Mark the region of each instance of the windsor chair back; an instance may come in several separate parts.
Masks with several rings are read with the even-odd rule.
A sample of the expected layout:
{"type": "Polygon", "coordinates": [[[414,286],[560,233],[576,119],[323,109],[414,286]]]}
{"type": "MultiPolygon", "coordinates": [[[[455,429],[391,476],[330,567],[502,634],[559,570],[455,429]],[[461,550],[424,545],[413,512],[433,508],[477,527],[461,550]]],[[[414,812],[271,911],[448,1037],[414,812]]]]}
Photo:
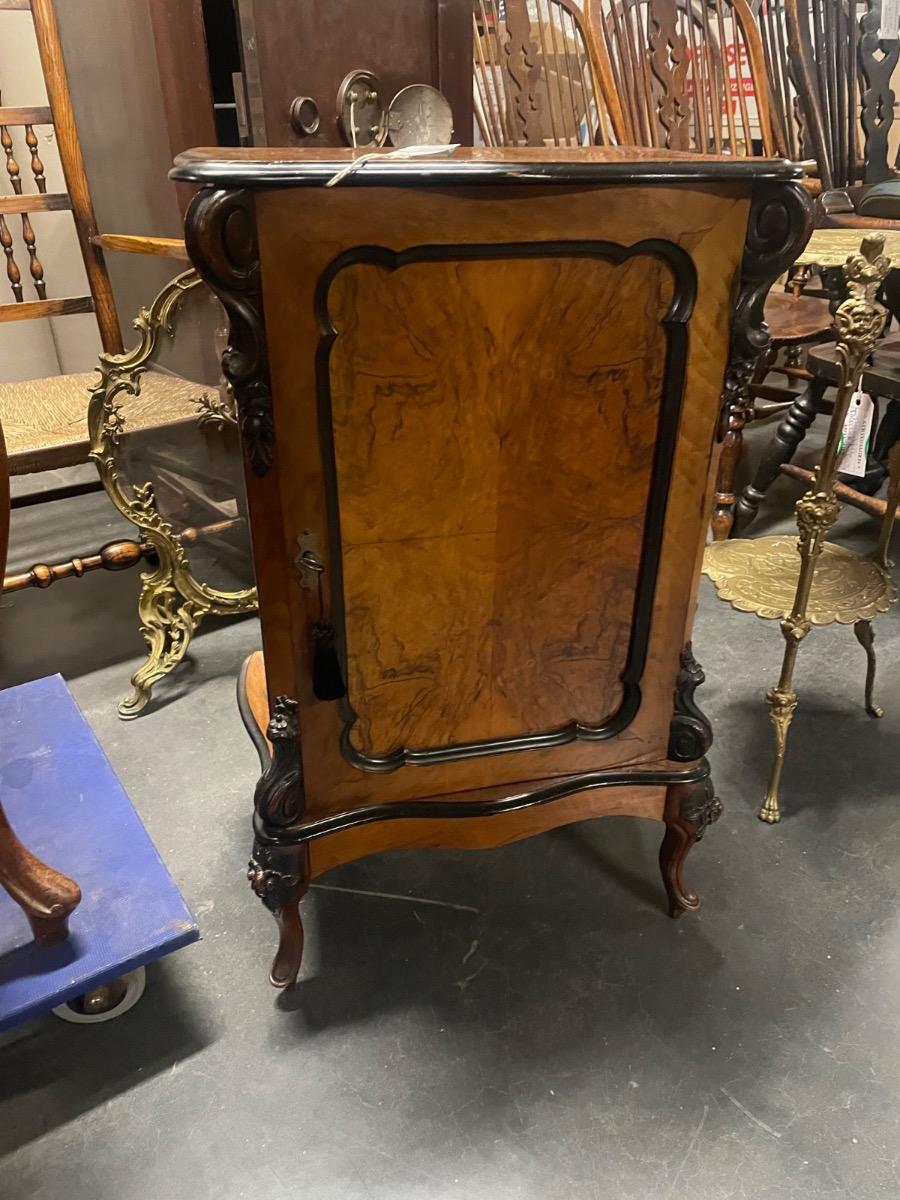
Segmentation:
{"type": "Polygon", "coordinates": [[[799,124],[800,118],[794,81],[791,72],[788,50],[789,41],[785,0],[762,0],[756,15],[764,54],[771,127],[776,153],[796,161],[805,157],[799,124]]]}
{"type": "Polygon", "coordinates": [[[765,55],[759,30],[748,0],[611,0],[590,0],[590,26],[598,55],[609,64],[609,79],[620,99],[623,124],[621,139],[625,143],[706,154],[772,155],[776,151],[771,122],[765,55]]]}
{"type": "Polygon", "coordinates": [[[782,0],[787,23],[790,70],[797,88],[804,143],[817,162],[823,190],[850,187],[860,181],[874,182],[887,177],[887,137],[893,118],[893,104],[885,108],[891,74],[898,61],[900,46],[897,41],[879,43],[880,0],[869,4],[860,24],[854,0],[782,0]],[[861,105],[866,138],[866,167],[862,162],[857,113],[861,105]]]}
{"type": "Polygon", "coordinates": [[[600,55],[582,9],[572,0],[507,0],[502,10],[499,0],[473,0],[473,78],[475,118],[483,141],[488,146],[552,145],[559,146],[611,145],[620,142],[623,129],[620,106],[602,49],[600,55]]]}

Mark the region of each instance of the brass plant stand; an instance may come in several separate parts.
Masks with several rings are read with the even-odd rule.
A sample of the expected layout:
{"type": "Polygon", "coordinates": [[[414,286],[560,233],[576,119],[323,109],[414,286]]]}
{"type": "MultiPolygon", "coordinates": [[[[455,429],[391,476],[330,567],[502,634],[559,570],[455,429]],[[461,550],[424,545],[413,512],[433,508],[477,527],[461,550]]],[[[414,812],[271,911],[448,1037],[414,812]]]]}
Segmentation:
{"type": "Polygon", "coordinates": [[[839,443],[851,398],[883,326],[886,314],[874,297],[892,263],[883,253],[884,239],[881,234],[864,237],[860,252],[850,255],[844,268],[850,296],[839,306],[835,318],[840,375],[835,404],[821,463],[815,470],[810,488],[795,506],[799,538],[769,537],[725,541],[707,545],[703,571],[715,584],[719,598],[730,601],[735,608],[768,619],[778,619],[786,645],[779,681],[766,695],[775,737],[775,753],[768,788],[758,817],[769,824],[780,821],[779,790],[788,733],[798,702],[793,676],[799,646],[813,625],[851,624],[867,656],[865,698],[867,713],[877,717],[884,714],[874,701],[875,655],[871,619],[894,603],[898,592],[888,573],[887,554],[900,493],[900,443],[890,454],[890,490],[875,556],[867,558],[825,541],[841,509],[834,488],[839,443]]]}
{"type": "MultiPolygon", "coordinates": [[[[197,529],[178,533],[159,511],[152,483],[127,482],[119,461],[120,440],[126,424],[119,397],[140,395],[141,377],[151,366],[164,333],[172,339],[183,300],[193,289],[204,286],[197,272],[192,269],[177,276],[160,291],[149,309],[141,309],[133,324],[141,337],[137,346],[123,354],[100,354],[99,381],[91,390],[88,414],[90,457],[96,464],[106,492],[119,512],[140,530],[140,541],[151,546],[157,560],[155,569],[143,574],[139,605],[141,632],[149,648],[148,657],[131,678],[132,693],[118,705],[119,716],[125,719],[136,717],[149,701],[154,684],[181,662],[202,619],[209,614],[221,616],[256,612],[256,588],[224,592],[194,579],[185,546],[198,538],[197,529]]],[[[225,400],[182,382],[191,394],[187,412],[183,401],[178,415],[191,416],[202,426],[237,425],[232,396],[225,400]]]]}

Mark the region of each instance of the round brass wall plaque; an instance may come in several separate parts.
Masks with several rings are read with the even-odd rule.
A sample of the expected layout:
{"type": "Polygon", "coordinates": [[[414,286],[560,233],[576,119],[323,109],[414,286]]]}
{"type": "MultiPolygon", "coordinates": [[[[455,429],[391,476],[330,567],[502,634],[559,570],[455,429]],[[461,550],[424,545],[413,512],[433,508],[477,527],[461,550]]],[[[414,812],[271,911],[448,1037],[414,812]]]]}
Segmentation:
{"type": "Polygon", "coordinates": [[[452,111],[448,102],[441,92],[427,84],[412,84],[400,90],[391,102],[389,116],[389,128],[392,144],[399,148],[426,145],[447,145],[452,141],[453,127],[452,111]]]}

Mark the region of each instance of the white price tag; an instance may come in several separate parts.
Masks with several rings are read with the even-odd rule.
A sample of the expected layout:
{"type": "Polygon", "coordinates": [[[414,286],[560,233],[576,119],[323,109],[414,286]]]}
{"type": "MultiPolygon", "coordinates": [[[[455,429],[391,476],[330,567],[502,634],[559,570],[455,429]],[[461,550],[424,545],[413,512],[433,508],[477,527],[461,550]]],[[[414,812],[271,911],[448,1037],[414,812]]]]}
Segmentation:
{"type": "Polygon", "coordinates": [[[900,0],[882,0],[881,20],[879,32],[879,39],[883,41],[890,41],[897,40],[900,35],[900,0]]]}
{"type": "Polygon", "coordinates": [[[874,414],[874,403],[867,393],[857,390],[852,396],[849,408],[845,419],[838,452],[839,456],[837,470],[841,473],[862,478],[865,474],[869,442],[874,414]]]}

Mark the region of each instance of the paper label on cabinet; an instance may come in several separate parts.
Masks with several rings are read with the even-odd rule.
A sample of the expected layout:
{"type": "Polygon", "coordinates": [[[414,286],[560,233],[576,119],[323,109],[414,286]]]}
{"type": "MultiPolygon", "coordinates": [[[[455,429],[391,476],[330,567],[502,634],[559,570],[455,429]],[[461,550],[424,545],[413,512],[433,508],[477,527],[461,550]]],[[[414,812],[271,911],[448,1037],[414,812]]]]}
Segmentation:
{"type": "Polygon", "coordinates": [[[881,20],[879,33],[879,37],[881,41],[897,40],[900,35],[900,0],[882,0],[881,20]]]}
{"type": "Polygon", "coordinates": [[[874,403],[867,393],[857,390],[851,398],[850,404],[844,423],[838,450],[837,471],[851,476],[864,477],[866,470],[866,464],[874,412],[874,403]]]}

